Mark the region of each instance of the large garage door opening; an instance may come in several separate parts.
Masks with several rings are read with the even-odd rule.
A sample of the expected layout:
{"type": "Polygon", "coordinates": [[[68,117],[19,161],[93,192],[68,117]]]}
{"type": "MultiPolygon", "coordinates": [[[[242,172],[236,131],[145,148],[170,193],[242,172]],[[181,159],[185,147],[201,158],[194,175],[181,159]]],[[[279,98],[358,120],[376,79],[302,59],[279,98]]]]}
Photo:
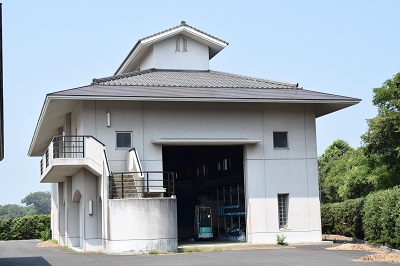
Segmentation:
{"type": "Polygon", "coordinates": [[[177,200],[178,230],[178,234],[179,240],[209,239],[221,239],[244,240],[246,227],[245,218],[245,205],[243,159],[243,146],[163,146],[163,167],[164,171],[171,171],[177,173],[177,177],[175,181],[175,188],[177,200]]]}

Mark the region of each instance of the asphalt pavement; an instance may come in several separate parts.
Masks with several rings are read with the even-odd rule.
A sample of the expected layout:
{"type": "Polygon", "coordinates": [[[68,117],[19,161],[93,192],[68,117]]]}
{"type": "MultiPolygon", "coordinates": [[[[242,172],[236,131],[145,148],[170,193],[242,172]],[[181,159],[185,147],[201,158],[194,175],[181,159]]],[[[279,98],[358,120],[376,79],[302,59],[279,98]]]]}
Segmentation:
{"type": "Polygon", "coordinates": [[[367,251],[335,250],[327,250],[327,248],[338,244],[304,245],[293,246],[263,245],[249,245],[245,248],[216,247],[206,252],[173,253],[169,254],[141,255],[109,255],[101,253],[90,253],[78,252],[62,247],[38,247],[39,240],[22,240],[20,241],[0,241],[0,265],[108,265],[161,265],[165,266],[196,265],[218,266],[223,265],[300,265],[329,265],[364,265],[368,266],[377,265],[389,265],[388,263],[356,262],[354,260],[373,253],[367,251]]]}

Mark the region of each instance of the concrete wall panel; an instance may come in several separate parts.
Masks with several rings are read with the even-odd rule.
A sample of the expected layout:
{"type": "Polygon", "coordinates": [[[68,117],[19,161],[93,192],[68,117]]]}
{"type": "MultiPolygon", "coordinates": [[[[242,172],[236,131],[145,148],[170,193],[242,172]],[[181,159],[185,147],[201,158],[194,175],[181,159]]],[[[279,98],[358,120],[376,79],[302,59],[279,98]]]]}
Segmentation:
{"type": "Polygon", "coordinates": [[[177,251],[177,210],[176,199],[172,198],[145,198],[141,199],[109,200],[109,215],[110,237],[107,246],[107,252],[112,253],[121,253],[134,251],[138,252],[143,251],[147,251],[155,249],[162,251],[177,251]],[[131,247],[129,243],[136,243],[131,247]]]}

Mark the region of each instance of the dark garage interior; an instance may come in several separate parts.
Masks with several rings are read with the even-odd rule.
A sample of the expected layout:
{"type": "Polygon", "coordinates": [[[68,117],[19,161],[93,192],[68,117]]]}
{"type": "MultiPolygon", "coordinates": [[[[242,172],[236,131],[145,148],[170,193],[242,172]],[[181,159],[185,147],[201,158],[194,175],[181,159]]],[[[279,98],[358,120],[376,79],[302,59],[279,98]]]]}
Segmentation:
{"type": "Polygon", "coordinates": [[[163,167],[164,171],[171,171],[177,173],[177,177],[175,181],[175,189],[177,200],[178,230],[178,236],[179,240],[195,240],[201,238],[225,239],[238,240],[240,236],[245,235],[245,206],[244,183],[243,158],[243,146],[238,145],[236,146],[163,146],[163,167]],[[209,221],[204,220],[200,223],[206,222],[212,232],[205,237],[201,237],[195,222],[195,213],[199,207],[209,209],[212,213],[208,215],[209,221]]]}

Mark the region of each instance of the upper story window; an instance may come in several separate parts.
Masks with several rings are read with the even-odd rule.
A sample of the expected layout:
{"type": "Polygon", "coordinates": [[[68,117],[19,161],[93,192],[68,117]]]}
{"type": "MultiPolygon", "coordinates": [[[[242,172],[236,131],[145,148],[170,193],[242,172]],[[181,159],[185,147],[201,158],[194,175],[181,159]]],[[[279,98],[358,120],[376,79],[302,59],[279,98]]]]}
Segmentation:
{"type": "Polygon", "coordinates": [[[288,148],[288,132],[273,132],[273,142],[274,148],[280,149],[281,148],[283,149],[288,148]]]}
{"type": "Polygon", "coordinates": [[[182,38],[183,46],[183,52],[187,52],[187,39],[186,38],[182,38]]]}
{"type": "Polygon", "coordinates": [[[131,148],[132,146],[132,132],[116,132],[116,148],[131,148]]]}
{"type": "Polygon", "coordinates": [[[180,37],[176,38],[176,48],[175,52],[180,52],[180,38],[178,38],[180,37]]]}
{"type": "Polygon", "coordinates": [[[181,48],[182,48],[182,52],[187,52],[187,40],[186,38],[182,38],[178,37],[177,39],[176,37],[176,43],[175,52],[181,52],[181,48]]]}

